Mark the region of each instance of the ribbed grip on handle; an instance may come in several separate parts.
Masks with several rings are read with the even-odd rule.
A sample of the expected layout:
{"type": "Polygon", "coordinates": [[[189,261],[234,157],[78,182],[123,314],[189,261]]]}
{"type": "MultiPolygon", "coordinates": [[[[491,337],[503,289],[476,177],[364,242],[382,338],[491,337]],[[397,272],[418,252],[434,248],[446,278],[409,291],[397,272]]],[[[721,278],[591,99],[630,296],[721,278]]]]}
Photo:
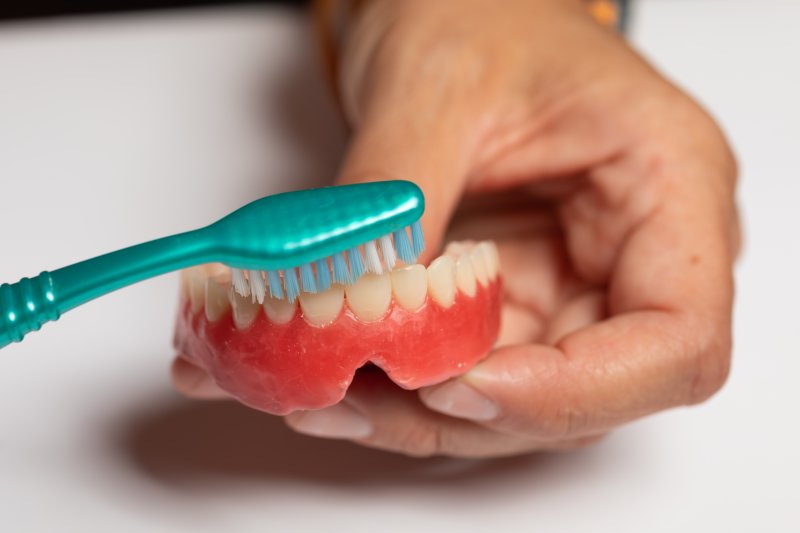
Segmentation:
{"type": "Polygon", "coordinates": [[[32,278],[24,278],[17,283],[0,285],[0,348],[8,344],[21,341],[27,333],[38,330],[44,323],[58,319],[61,314],[56,306],[56,297],[53,280],[49,272],[42,272],[39,276],[32,278]]]}

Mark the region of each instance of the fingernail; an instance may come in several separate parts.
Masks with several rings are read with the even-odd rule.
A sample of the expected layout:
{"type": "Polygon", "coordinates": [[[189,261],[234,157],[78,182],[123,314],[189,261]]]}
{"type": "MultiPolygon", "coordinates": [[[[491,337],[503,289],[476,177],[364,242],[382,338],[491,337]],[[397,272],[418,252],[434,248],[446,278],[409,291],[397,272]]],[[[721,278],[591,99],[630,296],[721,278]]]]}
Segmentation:
{"type": "Polygon", "coordinates": [[[443,385],[421,391],[420,396],[424,404],[433,410],[450,416],[477,421],[487,421],[496,418],[499,413],[499,408],[495,403],[472,387],[459,381],[454,381],[443,385]]]}
{"type": "Polygon", "coordinates": [[[372,428],[368,419],[354,409],[343,402],[321,410],[303,412],[296,415],[289,415],[289,422],[292,428],[301,433],[318,437],[347,439],[364,438],[371,434],[372,428]]]}

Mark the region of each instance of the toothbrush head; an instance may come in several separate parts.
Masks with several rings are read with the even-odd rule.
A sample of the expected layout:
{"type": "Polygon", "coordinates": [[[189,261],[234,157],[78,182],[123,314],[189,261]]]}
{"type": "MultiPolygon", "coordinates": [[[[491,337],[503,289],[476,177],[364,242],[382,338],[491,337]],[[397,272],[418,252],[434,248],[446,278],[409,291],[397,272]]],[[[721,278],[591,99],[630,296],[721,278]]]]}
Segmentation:
{"type": "Polygon", "coordinates": [[[424,248],[424,238],[419,220],[424,210],[424,197],[418,186],[408,181],[386,181],[289,192],[266,197],[246,205],[206,229],[213,233],[214,251],[232,270],[232,285],[237,293],[262,303],[266,296],[294,301],[301,291],[312,293],[324,291],[333,283],[352,284],[366,272],[379,274],[393,269],[398,260],[408,264],[414,264],[424,248]]]}

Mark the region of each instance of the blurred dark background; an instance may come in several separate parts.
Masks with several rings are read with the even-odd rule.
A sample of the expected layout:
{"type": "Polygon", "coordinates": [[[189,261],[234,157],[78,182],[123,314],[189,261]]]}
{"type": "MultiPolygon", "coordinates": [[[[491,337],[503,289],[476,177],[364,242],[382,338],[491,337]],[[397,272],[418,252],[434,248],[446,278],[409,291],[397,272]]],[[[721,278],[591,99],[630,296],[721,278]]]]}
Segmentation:
{"type": "Polygon", "coordinates": [[[46,0],[25,0],[9,1],[0,1],[0,18],[5,20],[90,14],[95,13],[108,13],[157,9],[167,9],[199,6],[255,4],[293,4],[302,5],[307,2],[295,0],[240,0],[233,2],[227,2],[216,0],[64,0],[60,1],[46,0]]]}

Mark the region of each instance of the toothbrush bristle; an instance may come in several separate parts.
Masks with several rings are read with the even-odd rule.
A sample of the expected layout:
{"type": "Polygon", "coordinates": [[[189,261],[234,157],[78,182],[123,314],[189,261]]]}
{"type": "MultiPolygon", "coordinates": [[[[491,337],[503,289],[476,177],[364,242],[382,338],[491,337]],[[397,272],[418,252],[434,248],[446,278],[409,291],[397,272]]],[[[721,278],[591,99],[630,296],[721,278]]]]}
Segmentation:
{"type": "Polygon", "coordinates": [[[244,272],[240,269],[233,268],[231,274],[232,280],[232,285],[234,289],[237,293],[243,297],[246,297],[250,295],[250,286],[248,281],[245,276],[244,272]]]}
{"type": "Polygon", "coordinates": [[[350,271],[350,278],[348,284],[355,283],[363,274],[365,270],[360,250],[357,248],[351,248],[348,252],[350,271]]]}
{"type": "Polygon", "coordinates": [[[270,296],[277,299],[283,299],[283,291],[281,279],[278,271],[266,271],[267,280],[269,285],[270,296]]]}
{"type": "Polygon", "coordinates": [[[323,292],[330,288],[331,284],[331,275],[327,260],[325,259],[315,261],[316,281],[317,288],[319,292],[323,292]]]}
{"type": "Polygon", "coordinates": [[[270,297],[280,299],[286,298],[290,302],[294,302],[302,291],[309,293],[321,292],[329,289],[332,283],[348,285],[354,283],[367,271],[379,275],[394,268],[398,259],[407,264],[414,264],[424,249],[424,238],[421,225],[418,220],[410,226],[367,242],[363,245],[364,251],[363,258],[360,247],[349,248],[346,259],[343,251],[326,258],[304,264],[297,268],[263,271],[231,268],[231,280],[234,291],[244,297],[251,296],[253,302],[263,303],[268,289],[270,297]]]}
{"type": "Polygon", "coordinates": [[[420,221],[415,221],[411,226],[411,239],[412,249],[416,260],[423,252],[425,244],[424,237],[420,221]]]}
{"type": "Polygon", "coordinates": [[[378,253],[377,246],[375,241],[370,241],[364,244],[365,249],[366,263],[366,271],[371,272],[378,275],[382,274],[383,270],[380,257],[378,253]]]}
{"type": "Polygon", "coordinates": [[[396,263],[396,255],[395,251],[390,235],[383,235],[379,240],[381,251],[387,270],[389,271],[393,270],[396,263]]]}
{"type": "Polygon", "coordinates": [[[310,293],[317,293],[317,288],[314,275],[311,264],[307,263],[300,267],[300,274],[302,287],[303,291],[310,293]]]}
{"type": "Polygon", "coordinates": [[[350,275],[343,253],[337,253],[332,257],[333,269],[333,280],[335,283],[346,284],[350,284],[350,275]]]}
{"type": "Polygon", "coordinates": [[[414,264],[417,258],[414,256],[407,232],[405,228],[398,230],[393,233],[395,249],[400,260],[407,264],[414,264]]]}
{"type": "Polygon", "coordinates": [[[263,304],[266,290],[266,286],[262,272],[257,270],[250,270],[248,273],[251,294],[253,302],[258,302],[259,304],[263,304]]]}
{"type": "Polygon", "coordinates": [[[296,269],[292,268],[290,269],[283,270],[283,276],[287,295],[287,299],[290,303],[294,302],[299,294],[300,290],[296,273],[296,269]]]}

